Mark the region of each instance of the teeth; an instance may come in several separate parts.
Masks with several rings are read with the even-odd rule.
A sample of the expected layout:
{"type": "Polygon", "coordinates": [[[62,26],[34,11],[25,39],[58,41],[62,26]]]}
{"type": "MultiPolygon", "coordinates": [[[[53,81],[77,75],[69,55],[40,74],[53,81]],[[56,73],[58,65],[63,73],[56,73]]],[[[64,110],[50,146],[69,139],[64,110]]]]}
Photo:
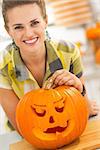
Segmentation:
{"type": "Polygon", "coordinates": [[[35,38],[31,40],[26,40],[25,43],[28,44],[32,44],[38,39],[36,38],[35,38]]]}

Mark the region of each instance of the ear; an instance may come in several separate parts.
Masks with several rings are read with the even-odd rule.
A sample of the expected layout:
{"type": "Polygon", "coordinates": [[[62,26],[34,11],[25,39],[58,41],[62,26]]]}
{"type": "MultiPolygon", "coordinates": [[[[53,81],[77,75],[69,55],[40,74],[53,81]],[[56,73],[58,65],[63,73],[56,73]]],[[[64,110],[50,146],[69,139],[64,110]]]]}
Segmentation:
{"type": "Polygon", "coordinates": [[[12,38],[12,36],[10,32],[9,27],[6,25],[4,25],[4,27],[10,37],[12,38]]]}
{"type": "Polygon", "coordinates": [[[48,17],[47,14],[45,20],[46,25],[45,29],[48,25],[48,17]]]}
{"type": "Polygon", "coordinates": [[[48,15],[46,15],[46,22],[48,25],[48,15]]]}
{"type": "Polygon", "coordinates": [[[8,34],[9,34],[9,29],[7,25],[5,23],[4,27],[8,34]]]}

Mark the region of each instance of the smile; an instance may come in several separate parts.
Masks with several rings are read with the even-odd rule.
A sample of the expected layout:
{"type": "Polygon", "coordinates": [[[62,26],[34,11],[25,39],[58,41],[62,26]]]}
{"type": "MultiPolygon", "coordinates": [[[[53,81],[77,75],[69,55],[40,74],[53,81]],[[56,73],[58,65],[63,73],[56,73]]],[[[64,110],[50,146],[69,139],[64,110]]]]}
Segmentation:
{"type": "Polygon", "coordinates": [[[45,132],[44,130],[44,133],[50,133],[63,132],[68,126],[68,120],[67,123],[66,127],[62,127],[58,126],[52,128],[48,128],[45,132]]]}
{"type": "Polygon", "coordinates": [[[24,40],[24,43],[29,44],[34,44],[36,41],[37,43],[38,37],[35,38],[30,40],[24,40]]]}

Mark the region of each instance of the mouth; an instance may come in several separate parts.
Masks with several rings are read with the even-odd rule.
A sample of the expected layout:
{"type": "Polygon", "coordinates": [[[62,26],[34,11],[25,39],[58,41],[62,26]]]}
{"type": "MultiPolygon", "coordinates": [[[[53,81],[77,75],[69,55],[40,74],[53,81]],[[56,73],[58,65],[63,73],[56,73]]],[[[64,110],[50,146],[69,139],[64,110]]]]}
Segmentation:
{"type": "Polygon", "coordinates": [[[44,130],[44,133],[51,133],[62,132],[68,127],[69,121],[67,121],[67,123],[66,127],[62,127],[58,126],[52,128],[48,128],[45,132],[44,130]]]}
{"type": "Polygon", "coordinates": [[[38,37],[35,37],[35,38],[27,40],[24,40],[23,42],[28,45],[32,45],[36,43],[38,41],[38,37]]]}
{"type": "Polygon", "coordinates": [[[41,140],[47,139],[47,141],[51,141],[56,139],[56,140],[60,138],[61,140],[63,137],[67,137],[74,129],[75,123],[74,124],[73,120],[69,120],[65,123],[67,123],[65,127],[57,126],[52,128],[48,128],[44,131],[39,128],[36,128],[36,127],[32,129],[32,132],[35,136],[36,137],[41,140]]]}

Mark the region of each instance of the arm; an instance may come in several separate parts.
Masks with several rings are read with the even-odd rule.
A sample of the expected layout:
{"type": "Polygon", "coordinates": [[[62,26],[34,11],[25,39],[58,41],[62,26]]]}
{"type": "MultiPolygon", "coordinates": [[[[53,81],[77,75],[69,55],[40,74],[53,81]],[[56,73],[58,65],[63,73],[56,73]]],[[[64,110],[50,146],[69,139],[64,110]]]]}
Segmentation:
{"type": "Polygon", "coordinates": [[[17,105],[19,101],[19,99],[12,90],[8,90],[6,89],[0,88],[0,103],[8,118],[13,127],[19,132],[17,126],[15,118],[16,108],[17,105]]]}
{"type": "MultiPolygon", "coordinates": [[[[96,103],[96,101],[89,100],[87,93],[86,91],[86,94],[84,96],[87,101],[88,106],[89,110],[89,114],[90,116],[97,115],[99,113],[100,109],[100,107],[99,109],[100,105],[99,107],[96,103]]],[[[84,78],[85,77],[81,77],[80,80],[83,85],[85,85],[84,78]]]]}

